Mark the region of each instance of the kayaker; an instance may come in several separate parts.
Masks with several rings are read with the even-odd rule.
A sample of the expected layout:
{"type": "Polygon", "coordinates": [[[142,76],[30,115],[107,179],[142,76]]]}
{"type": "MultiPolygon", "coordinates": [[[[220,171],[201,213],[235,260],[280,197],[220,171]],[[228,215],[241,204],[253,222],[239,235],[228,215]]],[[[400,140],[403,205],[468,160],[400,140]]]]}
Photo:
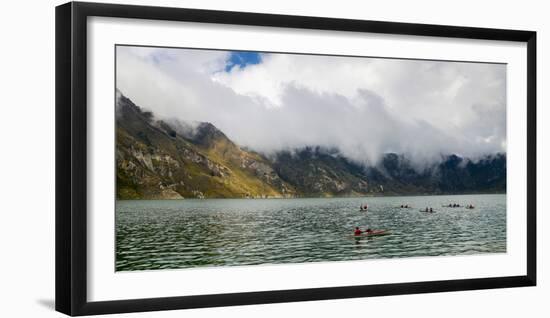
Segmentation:
{"type": "Polygon", "coordinates": [[[372,233],[372,229],[368,228],[368,229],[364,232],[368,234],[372,233]]]}
{"type": "Polygon", "coordinates": [[[433,208],[431,208],[430,207],[429,212],[433,212],[433,208]]]}
{"type": "Polygon", "coordinates": [[[354,233],[355,236],[358,236],[362,234],[362,231],[358,228],[360,227],[356,227],[354,233]]]}

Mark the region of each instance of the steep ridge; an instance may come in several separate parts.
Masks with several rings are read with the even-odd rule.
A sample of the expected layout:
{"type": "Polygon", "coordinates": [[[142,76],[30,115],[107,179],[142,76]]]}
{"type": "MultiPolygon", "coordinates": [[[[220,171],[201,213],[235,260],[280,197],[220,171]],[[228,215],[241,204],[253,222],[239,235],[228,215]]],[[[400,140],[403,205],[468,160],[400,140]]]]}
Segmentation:
{"type": "Polygon", "coordinates": [[[242,150],[211,124],[201,123],[192,136],[179,135],[173,127],[165,122],[154,120],[153,114],[143,111],[130,100],[121,95],[117,102],[116,137],[117,187],[117,198],[122,199],[167,199],[189,197],[277,197],[294,196],[293,188],[281,180],[271,168],[268,162],[259,155],[242,150]]]}

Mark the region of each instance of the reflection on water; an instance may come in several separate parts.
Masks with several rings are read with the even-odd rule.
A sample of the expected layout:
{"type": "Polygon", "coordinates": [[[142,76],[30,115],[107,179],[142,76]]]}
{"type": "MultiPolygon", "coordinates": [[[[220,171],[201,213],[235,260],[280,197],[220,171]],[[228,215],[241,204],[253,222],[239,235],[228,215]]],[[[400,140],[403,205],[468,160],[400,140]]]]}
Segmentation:
{"type": "Polygon", "coordinates": [[[232,199],[129,201],[118,201],[116,205],[116,271],[218,266],[353,260],[376,258],[494,253],[506,253],[506,195],[457,195],[447,196],[306,199],[232,199]],[[390,230],[392,235],[356,238],[352,234],[355,227],[390,230]],[[462,204],[474,204],[475,209],[441,207],[454,202],[462,204]],[[369,203],[369,213],[358,211],[361,203],[369,203]],[[430,206],[436,209],[435,213],[423,213],[418,210],[430,206]],[[415,207],[410,209],[397,208],[403,203],[415,207]]]}

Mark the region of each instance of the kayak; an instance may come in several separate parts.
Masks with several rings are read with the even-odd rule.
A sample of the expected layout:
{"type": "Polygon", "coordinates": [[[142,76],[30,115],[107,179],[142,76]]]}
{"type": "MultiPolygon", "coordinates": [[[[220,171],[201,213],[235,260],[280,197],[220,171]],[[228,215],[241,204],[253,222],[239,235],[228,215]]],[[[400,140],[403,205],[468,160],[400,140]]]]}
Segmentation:
{"type": "Polygon", "coordinates": [[[435,210],[429,211],[423,210],[419,210],[420,212],[429,213],[434,213],[437,211],[435,210]]]}
{"type": "Polygon", "coordinates": [[[353,236],[358,238],[363,237],[380,236],[388,235],[392,233],[391,232],[386,230],[374,230],[368,233],[364,232],[362,234],[358,235],[353,235],[353,236]]]}

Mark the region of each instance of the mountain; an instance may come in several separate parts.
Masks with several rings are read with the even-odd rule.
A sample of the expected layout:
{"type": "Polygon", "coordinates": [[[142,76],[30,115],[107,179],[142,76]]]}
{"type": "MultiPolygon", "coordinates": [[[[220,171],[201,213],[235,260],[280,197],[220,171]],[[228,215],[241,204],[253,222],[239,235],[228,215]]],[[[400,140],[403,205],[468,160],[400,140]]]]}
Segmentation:
{"type": "Polygon", "coordinates": [[[486,156],[476,161],[471,160],[454,155],[444,157],[439,163],[435,163],[422,169],[415,168],[405,156],[392,153],[385,154],[378,165],[371,167],[366,167],[348,160],[337,152],[316,147],[297,150],[292,153],[288,152],[279,153],[273,161],[273,167],[283,180],[294,186],[299,193],[305,196],[320,196],[389,195],[412,194],[446,194],[469,193],[502,193],[506,191],[506,156],[502,154],[486,156]]]}
{"type": "Polygon", "coordinates": [[[304,196],[348,196],[367,194],[371,190],[369,179],[363,167],[350,161],[334,152],[325,150],[318,147],[312,148],[307,147],[292,153],[288,151],[278,153],[272,161],[273,166],[275,170],[283,180],[294,186],[298,193],[304,196]]]}
{"type": "Polygon", "coordinates": [[[153,114],[142,110],[126,97],[120,94],[117,103],[116,130],[117,199],[147,198],[152,199],[174,199],[186,197],[287,197],[296,195],[293,187],[280,179],[267,160],[258,154],[243,150],[236,145],[214,126],[208,123],[202,123],[183,134],[178,133],[179,128],[184,127],[153,119],[153,114]]]}
{"type": "Polygon", "coordinates": [[[152,113],[143,110],[119,92],[117,100],[116,133],[117,199],[170,199],[216,197],[227,198],[260,198],[383,195],[416,194],[475,193],[501,193],[506,191],[506,155],[497,154],[474,160],[451,155],[445,157],[439,162],[420,169],[414,167],[405,155],[386,153],[377,165],[366,167],[348,159],[336,149],[326,149],[319,147],[309,147],[280,152],[268,157],[250,150],[239,147],[214,125],[205,122],[195,123],[157,120],[152,113]]]}

